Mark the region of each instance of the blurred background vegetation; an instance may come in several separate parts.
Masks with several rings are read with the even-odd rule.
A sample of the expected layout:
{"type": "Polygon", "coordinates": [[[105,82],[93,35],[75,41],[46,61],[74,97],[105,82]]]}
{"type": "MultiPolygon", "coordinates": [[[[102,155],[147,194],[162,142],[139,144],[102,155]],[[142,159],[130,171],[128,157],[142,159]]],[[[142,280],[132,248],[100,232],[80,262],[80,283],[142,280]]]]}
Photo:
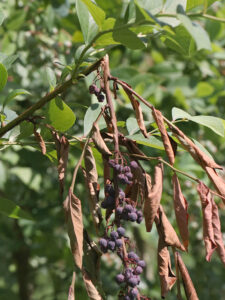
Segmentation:
{"type": "MultiPolygon", "coordinates": [[[[0,299],[29,300],[57,300],[66,299],[74,267],[73,258],[70,251],[62,207],[62,199],[59,195],[58,181],[56,169],[57,162],[54,147],[50,142],[47,146],[48,152],[44,157],[26,125],[22,137],[16,128],[11,134],[11,141],[18,145],[1,146],[0,159],[0,197],[12,200],[32,215],[34,221],[9,218],[1,214],[0,219],[0,299]]],[[[210,115],[225,119],[225,77],[225,24],[208,20],[201,20],[210,37],[212,44],[212,51],[187,51],[180,46],[175,49],[173,42],[169,42],[163,35],[151,35],[147,37],[148,47],[144,50],[132,50],[120,45],[108,49],[112,74],[127,82],[139,93],[150,102],[168,118],[172,119],[172,108],[177,107],[186,111],[192,115],[210,115]]],[[[73,64],[76,51],[84,41],[73,1],[67,0],[28,0],[1,0],[0,7],[7,17],[0,28],[0,60],[4,60],[4,54],[13,55],[15,61],[8,70],[9,76],[7,86],[1,93],[0,98],[6,96],[11,89],[22,88],[27,90],[32,94],[19,96],[6,110],[8,120],[12,119],[48,92],[49,88],[46,78],[46,68],[50,68],[59,79],[64,66],[73,64]]],[[[183,176],[179,176],[182,183],[183,192],[189,204],[189,217],[190,239],[189,253],[182,256],[189,270],[200,299],[225,299],[225,270],[215,254],[210,263],[206,263],[204,244],[202,238],[202,224],[201,205],[196,192],[196,184],[183,176]]],[[[157,234],[155,228],[150,234],[146,234],[144,224],[137,226],[129,223],[128,233],[137,244],[138,253],[147,261],[147,267],[141,285],[142,293],[154,299],[160,299],[160,287],[156,264],[157,234]]],[[[85,113],[90,104],[97,101],[88,94],[88,87],[95,75],[91,75],[63,93],[63,98],[76,115],[76,123],[67,133],[68,137],[83,135],[83,130],[85,113]]],[[[192,122],[184,122],[178,126],[187,134],[200,142],[215,158],[218,163],[225,166],[225,148],[224,137],[217,135],[208,128],[192,122]]],[[[121,268],[119,259],[110,253],[102,256],[101,269],[102,284],[108,299],[116,299],[118,287],[113,279],[121,268]]],[[[198,177],[209,185],[208,179],[202,170],[187,153],[178,154],[176,167],[198,177]]],[[[91,237],[97,242],[88,208],[86,191],[82,176],[79,174],[76,193],[82,201],[84,216],[84,224],[91,237]]],[[[164,192],[162,202],[172,224],[176,227],[172,198],[171,170],[165,167],[164,192]]],[[[97,4],[105,10],[108,17],[123,18],[129,1],[117,0],[112,1],[96,0],[97,4]]],[[[115,104],[119,122],[134,116],[127,98],[122,92],[115,104]]],[[[72,171],[81,151],[79,143],[71,143],[65,191],[70,184],[72,171]]],[[[221,18],[225,18],[225,1],[217,1],[207,12],[221,18]]],[[[77,272],[76,287],[76,299],[88,299],[81,278],[77,272]]],[[[221,209],[222,231],[225,232],[225,212],[221,200],[215,199],[221,209]]],[[[96,150],[100,184],[103,184],[101,159],[96,150]]],[[[144,151],[153,155],[165,155],[158,150],[143,146],[144,151]]],[[[175,286],[166,299],[176,299],[175,286]]],[[[149,110],[143,108],[146,121],[150,120],[149,110]]],[[[48,140],[49,136],[42,126],[41,128],[44,139],[48,140]]],[[[151,164],[144,164],[145,168],[152,174],[151,164]]],[[[45,108],[36,113],[40,115],[46,115],[45,108]]],[[[100,51],[94,57],[102,57],[100,51]]],[[[89,61],[95,60],[90,56],[89,61]]]]}

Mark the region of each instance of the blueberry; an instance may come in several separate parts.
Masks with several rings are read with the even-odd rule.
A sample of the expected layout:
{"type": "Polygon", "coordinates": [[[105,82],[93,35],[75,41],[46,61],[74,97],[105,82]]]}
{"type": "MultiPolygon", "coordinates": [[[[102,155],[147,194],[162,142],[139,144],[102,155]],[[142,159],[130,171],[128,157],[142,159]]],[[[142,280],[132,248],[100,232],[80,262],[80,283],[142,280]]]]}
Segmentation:
{"type": "Polygon", "coordinates": [[[140,275],[143,271],[142,267],[138,266],[135,268],[135,274],[140,275]]]}
{"type": "Polygon", "coordinates": [[[130,268],[126,268],[124,272],[124,276],[127,281],[133,274],[133,270],[130,268]]]}
{"type": "Polygon", "coordinates": [[[89,93],[91,94],[95,94],[95,91],[98,89],[96,85],[94,84],[93,84],[89,86],[89,93]]]}
{"type": "Polygon", "coordinates": [[[116,240],[119,236],[118,232],[114,231],[113,230],[110,234],[111,239],[116,240]]]}
{"type": "Polygon", "coordinates": [[[117,231],[119,235],[120,236],[124,236],[125,234],[125,229],[123,227],[119,227],[118,226],[117,231]]]}
{"type": "Polygon", "coordinates": [[[126,204],[124,207],[124,211],[129,213],[133,212],[133,206],[129,204],[126,204]]]}
{"type": "Polygon", "coordinates": [[[131,171],[129,166],[125,166],[123,169],[123,170],[125,173],[129,173],[131,171]]]}
{"type": "Polygon", "coordinates": [[[116,277],[116,282],[119,284],[123,283],[125,279],[123,274],[118,274],[116,277]]]}
{"type": "Polygon", "coordinates": [[[121,170],[121,165],[119,164],[115,164],[115,167],[116,171],[120,172],[121,170]]]}
{"type": "Polygon", "coordinates": [[[137,222],[139,224],[142,222],[143,218],[144,217],[138,217],[137,222]]]}
{"type": "Polygon", "coordinates": [[[97,98],[99,102],[103,102],[105,97],[104,96],[103,94],[99,93],[98,95],[97,93],[97,98]]]}
{"type": "Polygon", "coordinates": [[[115,160],[112,159],[108,161],[109,166],[111,167],[115,167],[115,160]]]}
{"type": "Polygon", "coordinates": [[[118,174],[118,178],[122,184],[126,184],[127,178],[124,174],[118,174]]]}
{"type": "Polygon", "coordinates": [[[102,238],[99,240],[99,242],[100,246],[104,248],[107,248],[108,241],[106,239],[102,238]]]}
{"type": "Polygon", "coordinates": [[[132,251],[128,253],[128,258],[135,260],[136,262],[139,261],[139,258],[137,254],[132,251]]]}
{"type": "Polygon", "coordinates": [[[131,161],[130,164],[131,167],[135,169],[138,168],[138,163],[135,161],[131,161]]]}
{"type": "Polygon", "coordinates": [[[131,296],[136,298],[138,294],[138,289],[136,288],[132,288],[129,293],[131,296]]]}
{"type": "Polygon", "coordinates": [[[119,197],[120,199],[124,199],[125,198],[125,194],[124,191],[120,190],[119,193],[119,197]]]}
{"type": "Polygon", "coordinates": [[[133,174],[130,172],[129,172],[125,173],[125,174],[129,181],[130,180],[133,178],[133,174]]]}
{"type": "Polygon", "coordinates": [[[136,276],[131,276],[127,281],[128,285],[132,286],[130,287],[136,287],[134,286],[138,285],[138,280],[136,276]]]}
{"type": "Polygon", "coordinates": [[[143,217],[143,215],[142,211],[138,210],[137,213],[138,218],[139,217],[143,217]]]}
{"type": "Polygon", "coordinates": [[[138,218],[136,213],[134,212],[130,212],[132,213],[128,213],[128,219],[133,222],[135,222],[137,219],[138,218]]]}
{"type": "Polygon", "coordinates": [[[123,207],[118,207],[116,208],[116,212],[118,215],[122,215],[123,211],[123,207]]]}
{"type": "Polygon", "coordinates": [[[113,241],[109,241],[108,244],[108,248],[112,251],[116,250],[115,249],[115,242],[113,241]]]}
{"type": "Polygon", "coordinates": [[[124,300],[130,300],[132,299],[128,296],[130,295],[125,295],[124,298],[124,300]]]}
{"type": "Polygon", "coordinates": [[[121,248],[123,244],[123,243],[122,239],[118,239],[114,242],[116,243],[116,247],[121,248]]]}
{"type": "Polygon", "coordinates": [[[139,260],[137,263],[137,265],[143,268],[146,267],[146,264],[144,260],[139,260]]]}

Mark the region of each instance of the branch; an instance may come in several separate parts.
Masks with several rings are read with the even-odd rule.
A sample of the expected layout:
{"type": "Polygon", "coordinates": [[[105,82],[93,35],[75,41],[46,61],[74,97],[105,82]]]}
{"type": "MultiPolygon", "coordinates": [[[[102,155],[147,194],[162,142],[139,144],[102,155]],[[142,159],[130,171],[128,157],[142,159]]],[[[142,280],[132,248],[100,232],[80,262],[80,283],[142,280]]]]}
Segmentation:
{"type": "Polygon", "coordinates": [[[102,59],[100,59],[89,67],[85,69],[82,73],[77,75],[76,78],[72,78],[57,86],[53,91],[48,93],[43,97],[36,103],[34,104],[26,110],[16,118],[10,122],[5,126],[1,128],[0,129],[0,138],[6,133],[13,128],[19,124],[33,114],[34,112],[42,107],[51,100],[55,98],[55,97],[63,92],[68,88],[77,82],[75,81],[78,80],[84,76],[86,76],[98,68],[100,64],[102,59]]]}
{"type": "MultiPolygon", "coordinates": [[[[215,16],[206,14],[207,13],[201,12],[199,13],[187,13],[186,15],[191,18],[195,17],[198,18],[198,17],[208,19],[213,21],[222,22],[220,23],[225,23],[225,19],[223,18],[219,18],[215,16]]],[[[161,14],[157,14],[156,17],[166,17],[177,18],[177,14],[169,13],[159,13],[161,14]]]]}

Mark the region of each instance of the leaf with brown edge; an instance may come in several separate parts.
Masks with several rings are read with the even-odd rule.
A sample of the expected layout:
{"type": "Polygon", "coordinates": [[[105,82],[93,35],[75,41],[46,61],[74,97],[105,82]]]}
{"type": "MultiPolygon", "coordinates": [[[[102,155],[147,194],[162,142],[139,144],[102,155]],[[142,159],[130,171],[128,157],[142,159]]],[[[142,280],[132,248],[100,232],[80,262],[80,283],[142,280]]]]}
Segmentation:
{"type": "Polygon", "coordinates": [[[209,167],[205,167],[205,170],[208,176],[212,182],[219,194],[224,197],[223,199],[221,196],[221,198],[225,204],[225,182],[220,176],[219,176],[215,170],[209,167]]]}
{"type": "Polygon", "coordinates": [[[166,245],[170,246],[175,247],[183,251],[185,251],[185,249],[184,247],[179,240],[179,239],[175,231],[165,214],[162,206],[160,205],[158,210],[158,214],[155,220],[156,222],[157,229],[159,233],[163,238],[164,241],[166,245]]]}
{"type": "Polygon", "coordinates": [[[169,123],[168,125],[171,130],[175,135],[183,146],[192,156],[203,168],[207,166],[208,167],[217,169],[221,169],[223,168],[219,165],[212,159],[208,156],[193,143],[179,128],[174,125],[172,127],[169,123]]]}
{"type": "Polygon", "coordinates": [[[163,165],[164,164],[160,163],[159,164],[155,166],[154,183],[154,185],[151,185],[147,175],[146,180],[146,189],[144,207],[144,213],[146,229],[147,232],[150,232],[152,228],[153,223],[159,207],[162,194],[163,184],[163,165]]]}
{"type": "Polygon", "coordinates": [[[206,260],[209,261],[211,260],[211,257],[217,246],[214,239],[214,233],[212,221],[213,214],[212,207],[212,196],[209,190],[209,188],[200,181],[197,187],[197,190],[199,194],[201,201],[203,216],[203,235],[206,251],[206,260]]]}
{"type": "Polygon", "coordinates": [[[39,132],[37,132],[35,126],[34,128],[34,135],[36,139],[40,146],[42,154],[45,155],[46,153],[46,146],[43,138],[39,132]]]}
{"type": "Polygon", "coordinates": [[[160,234],[159,236],[158,247],[158,271],[160,279],[161,289],[161,298],[165,298],[167,294],[171,289],[175,283],[176,281],[176,277],[171,268],[171,264],[170,255],[166,244],[164,243],[163,238],[160,234]]]}
{"type": "Polygon", "coordinates": [[[124,89],[124,90],[128,96],[130,100],[132,105],[135,112],[136,119],[139,127],[143,135],[147,138],[148,136],[148,134],[144,123],[143,114],[140,104],[134,97],[132,93],[125,88],[124,89]]]}
{"type": "Polygon", "coordinates": [[[108,155],[108,156],[112,155],[112,154],[108,148],[102,137],[97,123],[93,123],[92,132],[93,132],[92,137],[94,143],[99,152],[103,154],[104,155],[108,155]]]}
{"type": "Polygon", "coordinates": [[[185,264],[184,264],[180,255],[177,251],[175,255],[175,256],[179,270],[181,274],[183,283],[186,296],[188,300],[197,300],[199,299],[197,295],[196,291],[185,264]]]}
{"type": "Polygon", "coordinates": [[[179,180],[176,174],[174,174],[172,179],[173,185],[173,198],[175,214],[178,227],[181,237],[184,246],[187,251],[188,247],[189,241],[188,220],[188,214],[187,210],[188,208],[188,204],[181,190],[181,186],[180,185],[179,180]]]}
{"type": "Polygon", "coordinates": [[[225,248],[223,243],[223,239],[221,229],[221,227],[219,215],[218,208],[212,197],[212,223],[214,234],[214,239],[217,246],[216,250],[224,266],[225,266],[225,248]]]}
{"type": "Polygon", "coordinates": [[[83,279],[86,289],[88,295],[91,300],[102,300],[102,298],[95,286],[91,280],[89,274],[83,269],[82,271],[83,279]]]}
{"type": "Polygon", "coordinates": [[[166,129],[165,126],[162,114],[160,111],[153,108],[152,111],[153,116],[159,129],[161,135],[165,150],[170,162],[170,164],[174,165],[175,158],[174,151],[172,146],[166,129]]]}
{"type": "Polygon", "coordinates": [[[74,286],[75,288],[75,282],[76,274],[77,273],[73,272],[72,280],[69,290],[68,296],[68,300],[75,300],[75,291],[74,286]]]}
{"type": "Polygon", "coordinates": [[[71,249],[74,259],[75,265],[80,269],[82,269],[83,247],[83,224],[82,211],[81,202],[69,189],[69,193],[66,199],[63,204],[64,209],[66,217],[66,220],[71,249]]]}

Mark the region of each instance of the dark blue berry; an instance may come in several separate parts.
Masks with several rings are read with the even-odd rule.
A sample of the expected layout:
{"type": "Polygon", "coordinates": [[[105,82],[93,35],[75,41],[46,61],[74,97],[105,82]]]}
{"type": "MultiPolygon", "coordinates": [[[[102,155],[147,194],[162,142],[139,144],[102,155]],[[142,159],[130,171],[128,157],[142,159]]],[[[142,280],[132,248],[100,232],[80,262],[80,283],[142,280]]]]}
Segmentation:
{"type": "Polygon", "coordinates": [[[130,268],[126,268],[124,272],[125,279],[128,280],[132,275],[133,277],[133,270],[130,268]]]}
{"type": "Polygon", "coordinates": [[[118,178],[122,184],[126,184],[127,180],[127,178],[124,174],[120,174],[119,173],[118,178]]]}
{"type": "Polygon", "coordinates": [[[142,211],[138,210],[137,213],[138,218],[139,217],[143,217],[143,215],[142,211]]]}
{"type": "Polygon", "coordinates": [[[108,244],[108,248],[112,251],[116,250],[115,249],[115,242],[113,241],[109,241],[108,244]]]}
{"type": "Polygon", "coordinates": [[[128,258],[132,259],[136,261],[139,261],[139,258],[137,254],[132,251],[128,253],[128,258]]]}
{"type": "Polygon", "coordinates": [[[130,287],[136,287],[134,286],[138,285],[138,278],[137,280],[136,276],[131,276],[127,281],[128,285],[132,286],[130,287]]]}
{"type": "Polygon", "coordinates": [[[116,247],[121,248],[123,244],[123,243],[122,239],[118,239],[114,242],[116,243],[116,247]]]}
{"type": "Polygon", "coordinates": [[[128,204],[127,203],[124,207],[124,211],[129,213],[134,211],[132,210],[134,209],[132,205],[128,204]]]}
{"type": "Polygon", "coordinates": [[[113,230],[110,234],[111,239],[116,240],[119,236],[118,232],[114,231],[113,230]]]}
{"type": "Polygon", "coordinates": [[[115,166],[115,160],[112,159],[108,161],[109,166],[114,168],[115,166]]]}
{"type": "Polygon", "coordinates": [[[119,284],[123,283],[125,279],[123,274],[118,274],[116,277],[116,282],[119,284]]]}
{"type": "Polygon", "coordinates": [[[138,168],[138,163],[135,161],[131,161],[130,164],[131,167],[135,169],[138,168]]]}
{"type": "Polygon", "coordinates": [[[104,248],[107,248],[108,241],[106,239],[102,238],[99,240],[99,242],[100,246],[104,248]]]}
{"type": "Polygon", "coordinates": [[[116,164],[115,167],[116,171],[120,172],[121,170],[121,165],[120,164],[116,164]]]}
{"type": "Polygon", "coordinates": [[[117,231],[119,235],[120,236],[124,236],[125,234],[125,229],[123,227],[119,227],[118,226],[117,231]]]}
{"type": "Polygon", "coordinates": [[[139,224],[142,222],[143,218],[144,217],[138,217],[137,222],[139,224]]]}
{"type": "Polygon", "coordinates": [[[119,193],[119,197],[120,199],[124,199],[125,198],[125,194],[124,191],[120,190],[119,193]]]}
{"type": "Polygon", "coordinates": [[[130,212],[132,213],[128,213],[128,219],[133,222],[135,222],[137,219],[137,214],[134,212],[130,212]]]}
{"type": "Polygon", "coordinates": [[[131,296],[136,298],[138,294],[138,289],[136,288],[132,288],[129,293],[131,296]]]}
{"type": "Polygon", "coordinates": [[[129,166],[125,166],[123,169],[123,170],[125,173],[129,173],[130,171],[130,167],[129,166]]]}
{"type": "Polygon", "coordinates": [[[140,275],[143,271],[142,267],[138,266],[135,268],[135,274],[140,275]]]}
{"type": "Polygon", "coordinates": [[[103,102],[105,97],[104,96],[103,94],[99,93],[96,95],[99,102],[103,102]]]}
{"type": "Polygon", "coordinates": [[[90,94],[95,94],[96,92],[100,92],[99,88],[94,84],[93,84],[89,86],[89,90],[90,94]]]}
{"type": "Polygon", "coordinates": [[[143,268],[147,267],[146,266],[146,264],[144,260],[139,260],[137,263],[137,265],[143,268]]]}
{"type": "Polygon", "coordinates": [[[116,208],[116,212],[118,215],[122,215],[123,211],[123,207],[118,207],[116,208]]]}

